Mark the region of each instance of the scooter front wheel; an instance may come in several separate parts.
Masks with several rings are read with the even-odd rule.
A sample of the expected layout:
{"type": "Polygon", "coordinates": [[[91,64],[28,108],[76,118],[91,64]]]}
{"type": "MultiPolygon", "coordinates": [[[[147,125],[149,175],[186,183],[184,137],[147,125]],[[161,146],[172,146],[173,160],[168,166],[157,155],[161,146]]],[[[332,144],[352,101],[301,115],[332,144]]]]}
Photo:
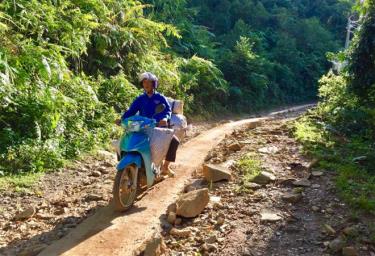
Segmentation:
{"type": "Polygon", "coordinates": [[[118,171],[115,178],[113,190],[113,199],[115,210],[119,211],[123,211],[127,210],[132,207],[137,194],[137,184],[138,168],[134,165],[127,165],[122,171],[118,171]]]}

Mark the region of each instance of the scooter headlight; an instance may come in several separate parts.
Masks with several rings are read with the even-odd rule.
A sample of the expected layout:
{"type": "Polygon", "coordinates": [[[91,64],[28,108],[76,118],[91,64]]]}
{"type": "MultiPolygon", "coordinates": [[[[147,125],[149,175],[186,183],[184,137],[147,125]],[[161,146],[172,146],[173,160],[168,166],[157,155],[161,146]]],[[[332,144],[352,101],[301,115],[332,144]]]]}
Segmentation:
{"type": "Polygon", "coordinates": [[[132,121],[134,122],[129,122],[128,126],[126,128],[127,131],[132,132],[139,132],[141,129],[142,122],[136,121],[132,121]]]}

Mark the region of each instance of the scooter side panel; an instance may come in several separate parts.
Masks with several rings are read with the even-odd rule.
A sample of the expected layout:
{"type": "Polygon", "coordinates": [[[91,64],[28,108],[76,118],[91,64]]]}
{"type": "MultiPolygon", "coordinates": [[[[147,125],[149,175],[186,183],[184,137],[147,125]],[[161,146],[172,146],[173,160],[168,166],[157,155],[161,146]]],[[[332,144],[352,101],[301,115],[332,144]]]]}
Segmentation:
{"type": "Polygon", "coordinates": [[[122,151],[128,152],[135,151],[139,151],[146,148],[149,148],[149,138],[147,134],[138,132],[137,133],[133,132],[135,133],[129,133],[124,135],[121,140],[120,145],[121,152],[122,151]]]}
{"type": "Polygon", "coordinates": [[[117,168],[118,171],[124,170],[123,169],[130,164],[134,164],[139,168],[143,167],[142,166],[142,160],[141,156],[137,153],[128,152],[122,159],[121,159],[116,168],[117,168]]]}
{"type": "Polygon", "coordinates": [[[120,145],[120,149],[121,151],[130,152],[139,152],[142,156],[146,170],[147,182],[148,187],[151,187],[153,185],[155,177],[151,157],[150,144],[150,140],[147,134],[142,132],[136,133],[132,132],[134,133],[129,133],[124,135],[121,140],[120,145]]]}

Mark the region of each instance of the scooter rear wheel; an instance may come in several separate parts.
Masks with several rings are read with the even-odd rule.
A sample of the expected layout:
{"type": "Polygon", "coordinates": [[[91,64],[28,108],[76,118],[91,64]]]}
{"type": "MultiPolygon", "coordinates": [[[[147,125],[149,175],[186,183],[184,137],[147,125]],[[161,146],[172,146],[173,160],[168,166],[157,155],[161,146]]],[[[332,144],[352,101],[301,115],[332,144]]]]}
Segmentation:
{"type": "Polygon", "coordinates": [[[116,211],[125,211],[132,207],[137,194],[137,182],[138,168],[134,165],[127,165],[122,171],[118,171],[115,178],[113,190],[113,197],[114,207],[116,211]]]}

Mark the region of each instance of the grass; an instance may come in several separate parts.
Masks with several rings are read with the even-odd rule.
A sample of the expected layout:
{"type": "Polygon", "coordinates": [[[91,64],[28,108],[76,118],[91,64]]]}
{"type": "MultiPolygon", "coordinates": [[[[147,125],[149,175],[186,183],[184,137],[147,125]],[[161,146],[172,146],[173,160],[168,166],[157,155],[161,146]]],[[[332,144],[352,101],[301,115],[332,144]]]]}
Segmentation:
{"type": "Polygon", "coordinates": [[[247,188],[247,184],[251,182],[262,170],[261,163],[261,161],[255,153],[248,153],[240,158],[236,164],[239,169],[241,170],[242,174],[242,179],[241,186],[237,188],[238,192],[249,192],[247,188]]]}
{"type": "Polygon", "coordinates": [[[11,190],[17,192],[29,192],[35,184],[35,183],[39,181],[42,176],[45,174],[42,173],[26,173],[24,174],[12,175],[1,177],[0,178],[0,191],[11,190]]]}
{"type": "Polygon", "coordinates": [[[371,142],[354,137],[350,138],[340,138],[326,130],[314,121],[305,116],[296,122],[294,126],[294,136],[303,144],[305,153],[310,156],[319,159],[318,168],[333,171],[337,173],[336,186],[342,198],[355,210],[359,210],[368,213],[375,214],[375,152],[371,142]],[[364,161],[358,162],[354,161],[355,158],[365,156],[364,161]]]}
{"type": "MultiPolygon", "coordinates": [[[[45,173],[56,171],[52,169],[43,169],[42,171],[36,172],[25,172],[17,174],[3,173],[0,176],[0,192],[3,191],[8,190],[21,193],[26,192],[32,192],[37,194],[41,192],[34,189],[33,188],[43,175],[47,174],[45,173]]],[[[98,150],[104,150],[113,151],[108,142],[108,145],[103,145],[103,147],[97,147],[90,151],[84,153],[78,156],[73,159],[68,160],[64,160],[63,163],[65,168],[73,167],[77,165],[77,161],[81,161],[88,158],[92,156],[96,159],[100,160],[104,160],[104,158],[98,154],[98,150]]]]}

